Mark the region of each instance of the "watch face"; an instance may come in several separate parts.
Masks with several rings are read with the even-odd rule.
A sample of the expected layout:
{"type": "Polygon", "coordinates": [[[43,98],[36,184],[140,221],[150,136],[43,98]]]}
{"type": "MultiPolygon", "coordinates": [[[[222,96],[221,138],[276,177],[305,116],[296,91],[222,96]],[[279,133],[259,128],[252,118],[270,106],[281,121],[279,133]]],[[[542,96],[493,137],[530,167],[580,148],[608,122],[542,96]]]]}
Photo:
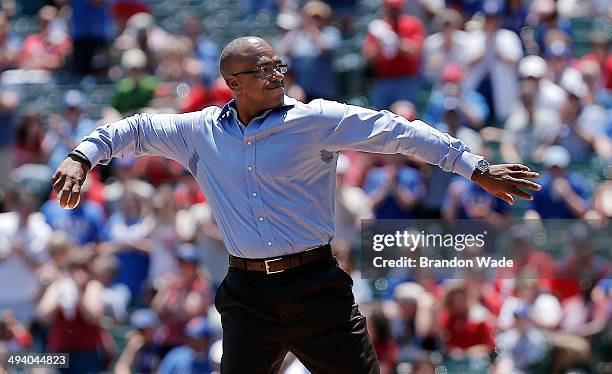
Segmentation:
{"type": "Polygon", "coordinates": [[[479,159],[477,166],[480,171],[484,172],[488,170],[489,168],[489,162],[483,159],[481,159],[480,161],[479,159]]]}

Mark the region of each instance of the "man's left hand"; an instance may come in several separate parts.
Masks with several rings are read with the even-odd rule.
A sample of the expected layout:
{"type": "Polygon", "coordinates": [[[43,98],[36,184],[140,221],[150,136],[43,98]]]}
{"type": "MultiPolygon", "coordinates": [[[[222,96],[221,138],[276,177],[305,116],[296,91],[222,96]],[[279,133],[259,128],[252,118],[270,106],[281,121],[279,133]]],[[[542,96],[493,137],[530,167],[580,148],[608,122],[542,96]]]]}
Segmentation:
{"type": "Polygon", "coordinates": [[[529,167],[519,164],[500,164],[498,165],[491,165],[489,171],[482,173],[478,170],[475,170],[471,178],[474,182],[491,194],[498,197],[513,206],[514,202],[514,196],[527,200],[532,200],[533,196],[520,188],[537,191],[541,189],[540,185],[527,179],[539,178],[539,173],[532,171],[529,167]]]}

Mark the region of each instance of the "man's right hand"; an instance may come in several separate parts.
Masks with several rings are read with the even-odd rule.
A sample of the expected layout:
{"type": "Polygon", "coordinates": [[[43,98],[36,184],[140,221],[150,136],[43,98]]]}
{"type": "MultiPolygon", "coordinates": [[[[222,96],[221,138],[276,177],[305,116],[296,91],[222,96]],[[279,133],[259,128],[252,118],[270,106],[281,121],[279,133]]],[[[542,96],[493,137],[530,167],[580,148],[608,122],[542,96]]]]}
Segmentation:
{"type": "Polygon", "coordinates": [[[88,165],[83,161],[76,160],[71,157],[67,157],[60,165],[54,174],[51,182],[53,189],[58,195],[58,201],[61,207],[65,209],[72,209],[76,207],[80,200],[81,187],[84,182],[89,169],[88,165]]]}

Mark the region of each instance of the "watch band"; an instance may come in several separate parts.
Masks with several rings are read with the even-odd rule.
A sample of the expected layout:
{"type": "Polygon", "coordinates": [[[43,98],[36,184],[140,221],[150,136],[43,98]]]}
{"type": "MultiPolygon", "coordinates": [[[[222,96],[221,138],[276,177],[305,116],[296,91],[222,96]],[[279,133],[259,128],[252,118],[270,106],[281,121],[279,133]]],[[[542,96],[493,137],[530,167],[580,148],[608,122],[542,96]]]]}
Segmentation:
{"type": "Polygon", "coordinates": [[[83,161],[89,168],[90,170],[92,167],[92,165],[88,158],[81,152],[75,149],[68,154],[68,157],[75,158],[80,161],[83,161]]]}

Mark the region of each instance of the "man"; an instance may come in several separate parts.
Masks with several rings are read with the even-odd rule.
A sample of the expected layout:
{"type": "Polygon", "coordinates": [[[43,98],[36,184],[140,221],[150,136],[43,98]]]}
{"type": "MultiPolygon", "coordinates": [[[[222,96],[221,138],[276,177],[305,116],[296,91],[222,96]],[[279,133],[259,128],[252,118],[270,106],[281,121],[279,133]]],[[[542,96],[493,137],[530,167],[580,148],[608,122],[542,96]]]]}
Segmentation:
{"type": "Polygon", "coordinates": [[[379,371],[374,351],[366,330],[365,321],[353,299],[350,276],[339,268],[327,244],[332,239],[336,162],[340,151],[347,149],[374,152],[411,154],[472,179],[496,196],[512,204],[514,195],[528,200],[531,196],[518,188],[539,189],[538,185],[523,178],[536,178],[538,174],[521,165],[489,165],[484,159],[471,153],[463,143],[418,121],[411,122],[385,111],[380,112],[323,100],[304,104],[284,95],[283,75],[287,70],[270,45],[259,37],[236,38],[224,48],[220,61],[221,72],[235,98],[222,108],[209,107],[200,112],[172,115],[138,115],[98,128],[76,148],[55,173],[52,183],[63,207],[73,208],[78,201],[81,184],[90,168],[101,162],[108,162],[113,156],[155,154],[173,158],[189,169],[206,194],[230,256],[230,270],[216,294],[216,306],[222,316],[223,332],[222,373],[275,373],[290,350],[314,373],[375,373],[379,371]]]}

